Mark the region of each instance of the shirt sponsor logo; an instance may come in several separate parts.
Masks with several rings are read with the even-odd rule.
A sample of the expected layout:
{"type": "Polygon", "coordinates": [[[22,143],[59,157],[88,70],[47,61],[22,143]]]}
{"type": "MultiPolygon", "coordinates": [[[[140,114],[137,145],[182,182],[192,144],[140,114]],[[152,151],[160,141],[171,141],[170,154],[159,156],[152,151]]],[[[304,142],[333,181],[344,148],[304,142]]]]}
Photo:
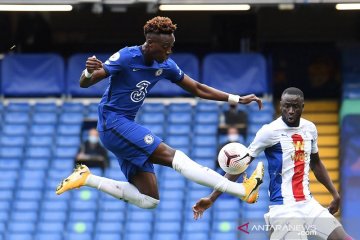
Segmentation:
{"type": "Polygon", "coordinates": [[[135,86],[139,89],[134,90],[131,94],[130,97],[133,102],[139,102],[143,100],[146,97],[147,91],[148,86],[151,84],[149,81],[144,80],[140,82],[135,86]]]}

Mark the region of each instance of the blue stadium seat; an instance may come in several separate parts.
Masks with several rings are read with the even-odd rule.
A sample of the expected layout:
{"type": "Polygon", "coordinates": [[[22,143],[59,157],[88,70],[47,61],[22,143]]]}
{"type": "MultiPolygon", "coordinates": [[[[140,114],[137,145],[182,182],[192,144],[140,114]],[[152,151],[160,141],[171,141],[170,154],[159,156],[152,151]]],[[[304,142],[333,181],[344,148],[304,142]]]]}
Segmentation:
{"type": "Polygon", "coordinates": [[[53,139],[52,136],[46,135],[36,135],[32,136],[29,136],[28,141],[28,146],[35,147],[51,147],[53,143],[53,139]]]}
{"type": "Polygon", "coordinates": [[[218,128],[219,127],[215,124],[196,124],[194,127],[194,133],[197,135],[202,135],[200,134],[207,135],[213,135],[217,134],[218,128]]]}
{"type": "Polygon", "coordinates": [[[176,190],[174,189],[179,189],[181,190],[185,188],[186,184],[185,180],[184,178],[180,178],[178,179],[167,179],[167,180],[160,183],[160,187],[163,189],[171,189],[176,190]]]}
{"type": "Polygon", "coordinates": [[[77,124],[68,125],[70,124],[62,124],[58,125],[58,134],[63,135],[75,135],[80,136],[81,126],[77,124]]]}
{"type": "Polygon", "coordinates": [[[100,210],[98,214],[98,221],[101,222],[111,222],[124,221],[125,219],[125,211],[123,210],[100,210]]]}
{"type": "MultiPolygon", "coordinates": [[[[161,193],[160,194],[162,200],[174,200],[183,199],[184,197],[184,192],[181,188],[181,190],[177,189],[176,190],[172,189],[162,189],[161,193]]],[[[166,179],[168,178],[163,178],[166,179]]]]}
{"type": "Polygon", "coordinates": [[[101,222],[100,221],[96,223],[95,231],[98,233],[105,233],[103,232],[110,233],[119,233],[123,231],[123,222],[121,221],[111,221],[101,222]]]}
{"type": "Polygon", "coordinates": [[[21,200],[40,200],[42,197],[42,191],[37,189],[36,190],[32,189],[30,190],[29,190],[20,189],[15,192],[16,199],[21,200]]]}
{"type": "Polygon", "coordinates": [[[111,55],[106,53],[78,53],[70,56],[68,60],[68,68],[66,74],[66,80],[67,88],[66,92],[74,97],[101,97],[109,83],[108,79],[103,80],[97,84],[94,85],[86,89],[80,88],[79,83],[79,79],[81,74],[84,69],[87,58],[94,55],[104,63],[111,55]]]}
{"type": "Polygon", "coordinates": [[[20,168],[21,164],[21,159],[13,158],[0,158],[0,169],[5,170],[16,170],[20,168]]]}
{"type": "Polygon", "coordinates": [[[40,220],[44,222],[44,223],[49,222],[65,222],[67,219],[67,212],[61,210],[57,211],[49,210],[51,211],[42,210],[40,214],[40,220]]]}
{"type": "Polygon", "coordinates": [[[195,107],[196,112],[211,112],[218,113],[220,108],[219,109],[219,105],[215,102],[198,102],[195,107]]]}
{"type": "Polygon", "coordinates": [[[238,236],[237,232],[233,231],[231,232],[215,232],[211,233],[211,237],[210,240],[223,240],[225,239],[230,240],[234,240],[241,239],[238,236]]]}
{"type": "Polygon", "coordinates": [[[24,154],[23,153],[23,148],[21,147],[0,147],[0,157],[3,158],[22,158],[24,154]]]}
{"type": "MultiPolygon", "coordinates": [[[[0,211],[0,224],[5,222],[9,219],[9,215],[8,211],[0,211]]],[[[0,229],[0,233],[2,232],[1,230],[1,226],[0,229]]]]}
{"type": "Polygon", "coordinates": [[[182,228],[182,223],[179,221],[171,221],[161,222],[159,221],[154,223],[154,231],[157,232],[167,232],[176,233],[180,233],[182,228]]]}
{"type": "Polygon", "coordinates": [[[140,210],[141,209],[137,210],[129,211],[127,213],[127,220],[134,221],[147,221],[152,222],[154,217],[154,215],[152,211],[146,210],[140,210]]]}
{"type": "Polygon", "coordinates": [[[263,124],[259,124],[253,123],[254,124],[249,124],[247,128],[247,135],[249,136],[256,135],[257,131],[263,126],[263,124]]]}
{"type": "Polygon", "coordinates": [[[122,237],[120,233],[107,233],[97,232],[95,236],[95,240],[122,240],[122,237]]]}
{"type": "Polygon", "coordinates": [[[65,235],[65,239],[68,240],[87,240],[92,239],[92,234],[90,233],[66,233],[65,235]]]}
{"type": "Polygon", "coordinates": [[[195,158],[202,158],[215,159],[213,158],[217,155],[216,150],[214,147],[194,147],[192,150],[192,157],[195,158]]]}
{"type": "Polygon", "coordinates": [[[213,207],[214,207],[215,211],[222,211],[229,210],[238,211],[240,209],[241,205],[240,200],[235,198],[231,199],[219,199],[213,207]]]}
{"type": "Polygon", "coordinates": [[[89,219],[88,221],[67,221],[67,225],[66,229],[71,233],[88,233],[93,231],[94,230],[94,226],[93,219],[89,219]]]}
{"type": "Polygon", "coordinates": [[[28,147],[27,146],[25,155],[26,157],[35,158],[50,158],[52,157],[52,153],[50,148],[46,147],[28,147]]]}
{"type": "Polygon", "coordinates": [[[158,207],[159,211],[167,211],[175,209],[183,209],[183,203],[182,199],[176,199],[172,200],[162,201],[160,205],[158,207]]]}
{"type": "Polygon", "coordinates": [[[189,135],[191,132],[191,125],[187,123],[185,124],[169,124],[167,127],[167,132],[168,134],[179,135],[189,135]]]}
{"type": "Polygon", "coordinates": [[[168,122],[171,124],[191,124],[192,122],[192,116],[191,112],[170,112],[168,115],[168,122]]]}
{"type": "Polygon", "coordinates": [[[56,124],[57,122],[57,113],[55,112],[35,112],[32,117],[33,123],[38,124],[56,124]]]}
{"type": "Polygon", "coordinates": [[[70,207],[72,211],[89,211],[95,208],[96,210],[97,206],[97,201],[93,200],[84,201],[80,200],[74,200],[73,202],[72,200],[70,207]]]}
{"type": "Polygon", "coordinates": [[[63,240],[62,233],[38,233],[35,235],[35,239],[38,240],[50,240],[48,239],[55,240],[63,240]]]}
{"type": "Polygon", "coordinates": [[[0,191],[5,190],[13,190],[15,188],[16,184],[16,179],[1,179],[0,184],[0,191]]]}
{"type": "Polygon", "coordinates": [[[131,232],[126,232],[123,238],[123,239],[130,240],[151,240],[151,234],[147,232],[145,233],[141,233],[135,232],[137,233],[131,232]]]}
{"type": "Polygon", "coordinates": [[[28,113],[26,112],[9,112],[5,114],[4,119],[5,123],[18,124],[26,124],[30,122],[30,118],[28,113]]]}
{"type": "Polygon", "coordinates": [[[29,103],[30,102],[11,102],[7,105],[6,110],[8,112],[29,112],[31,111],[31,107],[29,103]]]}
{"type": "Polygon", "coordinates": [[[80,102],[64,102],[61,107],[62,114],[63,113],[67,113],[71,112],[76,113],[84,113],[86,107],[80,102]]]}
{"type": "Polygon", "coordinates": [[[67,201],[49,200],[44,200],[42,203],[42,210],[51,211],[67,211],[69,207],[67,201]]]}
{"type": "Polygon", "coordinates": [[[198,232],[207,233],[210,231],[210,226],[209,222],[205,221],[195,221],[191,220],[189,221],[185,221],[184,224],[184,232],[189,232],[194,233],[198,232]]]}
{"type": "Polygon", "coordinates": [[[74,147],[56,147],[54,151],[54,157],[59,158],[74,158],[76,155],[78,151],[78,146],[74,147]]]}
{"type": "Polygon", "coordinates": [[[40,112],[49,112],[56,113],[58,111],[58,107],[57,107],[56,103],[52,102],[36,102],[34,106],[34,111],[35,113],[40,112]]]}
{"type": "Polygon", "coordinates": [[[1,195],[0,193],[0,198],[1,202],[3,200],[9,200],[13,199],[13,193],[12,189],[1,189],[0,191],[1,195]]]}
{"type": "Polygon", "coordinates": [[[33,124],[30,129],[30,133],[33,135],[45,135],[50,136],[54,134],[55,132],[55,125],[51,125],[47,124],[46,125],[42,124],[33,124]]]}
{"type": "Polygon", "coordinates": [[[83,211],[73,210],[75,211],[71,211],[69,214],[68,220],[74,222],[80,222],[84,221],[95,220],[96,218],[96,214],[95,210],[91,211],[83,211]]]}
{"type": "Polygon", "coordinates": [[[201,82],[210,86],[224,91],[242,95],[250,93],[254,93],[259,94],[268,93],[269,91],[267,80],[266,62],[263,56],[258,54],[218,53],[205,56],[203,63],[202,73],[203,73],[201,82]]]}
{"type": "Polygon", "coordinates": [[[240,216],[239,211],[241,210],[236,211],[232,210],[223,210],[221,211],[213,211],[213,219],[218,220],[230,220],[239,219],[240,216]]]}
{"type": "Polygon", "coordinates": [[[180,238],[179,234],[177,233],[158,232],[154,232],[153,238],[151,239],[156,240],[179,240],[180,238]]]}
{"type": "Polygon", "coordinates": [[[145,222],[143,221],[141,222],[127,221],[125,227],[125,231],[128,232],[146,233],[151,233],[152,229],[152,223],[150,222],[145,222]]]}
{"type": "Polygon", "coordinates": [[[101,210],[110,211],[124,211],[126,207],[126,203],[120,200],[118,200],[114,198],[114,200],[110,200],[102,201],[99,207],[100,207],[101,210]]]}
{"type": "Polygon", "coordinates": [[[13,55],[6,55],[2,64],[2,82],[1,87],[2,91],[5,96],[17,96],[21,97],[40,96],[60,96],[64,91],[64,62],[60,55],[52,54],[15,54],[13,55]]]}
{"type": "Polygon", "coordinates": [[[49,221],[39,221],[38,223],[37,230],[38,232],[45,233],[60,233],[64,232],[65,228],[65,222],[61,221],[53,221],[55,222],[49,221]]]}
{"type": "Polygon", "coordinates": [[[5,124],[7,125],[3,125],[2,130],[3,134],[5,134],[11,136],[19,136],[17,135],[26,136],[27,134],[28,129],[27,125],[23,124],[5,124]]]}
{"type": "Polygon", "coordinates": [[[158,136],[162,136],[164,133],[164,127],[163,123],[159,123],[161,124],[144,124],[141,126],[148,128],[153,133],[158,136]]]}
{"type": "Polygon", "coordinates": [[[150,113],[145,113],[141,114],[140,119],[141,122],[146,124],[163,123],[164,123],[165,119],[164,113],[160,112],[156,112],[152,113],[148,112],[150,113]]]}
{"type": "Polygon", "coordinates": [[[171,209],[164,211],[157,211],[155,216],[156,220],[156,222],[159,221],[164,222],[171,221],[182,221],[183,217],[184,214],[182,210],[178,209],[174,209],[170,210],[171,209]]]}
{"type": "Polygon", "coordinates": [[[218,124],[219,120],[219,114],[215,112],[200,112],[195,115],[195,122],[198,124],[218,124]]]}
{"type": "Polygon", "coordinates": [[[164,113],[166,109],[166,106],[162,103],[145,103],[141,106],[140,111],[147,112],[160,112],[164,113]]]}
{"type": "MultiPolygon", "coordinates": [[[[171,57],[184,72],[186,74],[197,80],[199,79],[199,62],[196,56],[192,54],[188,53],[175,53],[171,55],[171,57]]],[[[165,79],[166,80],[161,80],[155,85],[151,91],[150,90],[149,96],[189,96],[189,93],[188,93],[178,86],[170,81],[165,79]]]]}
{"type": "Polygon", "coordinates": [[[190,145],[190,137],[185,135],[168,135],[166,139],[166,143],[171,146],[175,148],[180,147],[186,147],[190,145]]]}
{"type": "MultiPolygon", "coordinates": [[[[205,187],[203,185],[201,190],[188,190],[186,196],[187,199],[192,201],[194,202],[199,199],[207,196],[211,193],[211,189],[205,187]]],[[[198,185],[202,186],[199,184],[198,184],[198,185]]]]}
{"type": "Polygon", "coordinates": [[[35,222],[23,221],[10,221],[7,227],[9,232],[16,233],[33,233],[35,230],[35,222]]]}
{"type": "Polygon", "coordinates": [[[170,112],[184,112],[191,113],[193,109],[192,105],[189,103],[171,103],[170,105],[169,103],[168,110],[170,112]]]}
{"type": "Polygon", "coordinates": [[[209,239],[208,233],[206,232],[194,232],[188,233],[186,231],[183,235],[182,240],[200,240],[209,239]]]}
{"type": "Polygon", "coordinates": [[[253,112],[249,113],[248,117],[248,121],[249,125],[254,124],[267,124],[273,121],[273,115],[274,113],[269,111],[263,110],[261,111],[253,112]]]}
{"type": "Polygon", "coordinates": [[[57,136],[56,139],[56,145],[60,147],[73,147],[80,146],[80,137],[78,136],[57,136]]]}
{"type": "Polygon", "coordinates": [[[33,240],[33,236],[32,233],[10,233],[5,235],[7,237],[4,239],[9,240],[33,240]]]}
{"type": "Polygon", "coordinates": [[[195,135],[193,138],[193,145],[198,146],[212,147],[217,148],[217,140],[216,136],[211,136],[195,135]]]}
{"type": "Polygon", "coordinates": [[[48,168],[49,166],[49,160],[45,158],[44,159],[38,158],[28,158],[24,160],[24,165],[23,165],[25,169],[40,169],[44,170],[48,168]]]}
{"type": "Polygon", "coordinates": [[[83,118],[84,118],[82,113],[74,112],[65,112],[60,115],[59,122],[62,124],[81,124],[83,122],[83,118]]]}

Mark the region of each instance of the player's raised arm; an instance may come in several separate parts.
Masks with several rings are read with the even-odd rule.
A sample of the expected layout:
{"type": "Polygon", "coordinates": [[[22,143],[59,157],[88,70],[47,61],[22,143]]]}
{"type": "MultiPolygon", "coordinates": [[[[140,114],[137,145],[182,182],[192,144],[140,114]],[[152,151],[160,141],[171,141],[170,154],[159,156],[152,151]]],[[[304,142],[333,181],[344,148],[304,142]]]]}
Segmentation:
{"type": "Polygon", "coordinates": [[[103,68],[102,63],[102,62],[94,56],[87,58],[86,64],[86,68],[82,73],[80,79],[80,87],[85,88],[87,88],[93,85],[107,77],[107,74],[103,68]]]}
{"type": "Polygon", "coordinates": [[[248,104],[254,101],[258,104],[260,110],[262,107],[262,102],[260,98],[253,94],[242,96],[230,94],[219,90],[200,83],[191,78],[187,75],[185,74],[183,80],[178,83],[177,84],[185,90],[194,95],[201,98],[206,99],[220,101],[226,101],[231,103],[235,103],[248,104]]]}

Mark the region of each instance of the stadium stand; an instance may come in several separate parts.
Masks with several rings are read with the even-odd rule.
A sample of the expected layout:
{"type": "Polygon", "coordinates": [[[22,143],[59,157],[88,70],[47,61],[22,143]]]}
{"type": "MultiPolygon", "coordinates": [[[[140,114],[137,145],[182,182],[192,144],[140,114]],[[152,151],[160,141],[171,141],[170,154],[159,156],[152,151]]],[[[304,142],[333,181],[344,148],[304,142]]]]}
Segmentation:
{"type": "Polygon", "coordinates": [[[64,61],[61,56],[54,54],[15,54],[13,55],[6,55],[2,62],[1,90],[3,95],[7,97],[31,97],[54,96],[61,96],[64,92],[64,61]]]}

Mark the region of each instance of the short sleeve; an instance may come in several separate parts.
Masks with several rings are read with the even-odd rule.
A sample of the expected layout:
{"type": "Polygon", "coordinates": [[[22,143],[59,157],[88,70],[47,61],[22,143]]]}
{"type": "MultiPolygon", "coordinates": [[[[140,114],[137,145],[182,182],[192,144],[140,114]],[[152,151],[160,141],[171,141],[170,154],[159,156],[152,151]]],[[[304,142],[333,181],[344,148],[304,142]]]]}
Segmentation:
{"type": "Polygon", "coordinates": [[[180,82],[183,78],[184,77],[184,73],[180,68],[173,60],[169,59],[169,62],[170,68],[167,75],[167,79],[174,83],[180,82]]]}
{"type": "Polygon", "coordinates": [[[114,53],[103,65],[104,70],[110,75],[115,75],[119,73],[124,67],[124,59],[125,58],[121,57],[121,51],[117,51],[119,52],[114,53]]]}
{"type": "Polygon", "coordinates": [[[316,126],[313,123],[311,133],[312,137],[311,148],[311,153],[317,153],[318,151],[318,134],[316,126]]]}
{"type": "Polygon", "coordinates": [[[249,153],[251,155],[249,156],[256,157],[263,151],[267,148],[273,145],[273,131],[270,129],[269,125],[264,125],[257,133],[254,139],[250,145],[248,149],[249,149],[249,153]]]}

